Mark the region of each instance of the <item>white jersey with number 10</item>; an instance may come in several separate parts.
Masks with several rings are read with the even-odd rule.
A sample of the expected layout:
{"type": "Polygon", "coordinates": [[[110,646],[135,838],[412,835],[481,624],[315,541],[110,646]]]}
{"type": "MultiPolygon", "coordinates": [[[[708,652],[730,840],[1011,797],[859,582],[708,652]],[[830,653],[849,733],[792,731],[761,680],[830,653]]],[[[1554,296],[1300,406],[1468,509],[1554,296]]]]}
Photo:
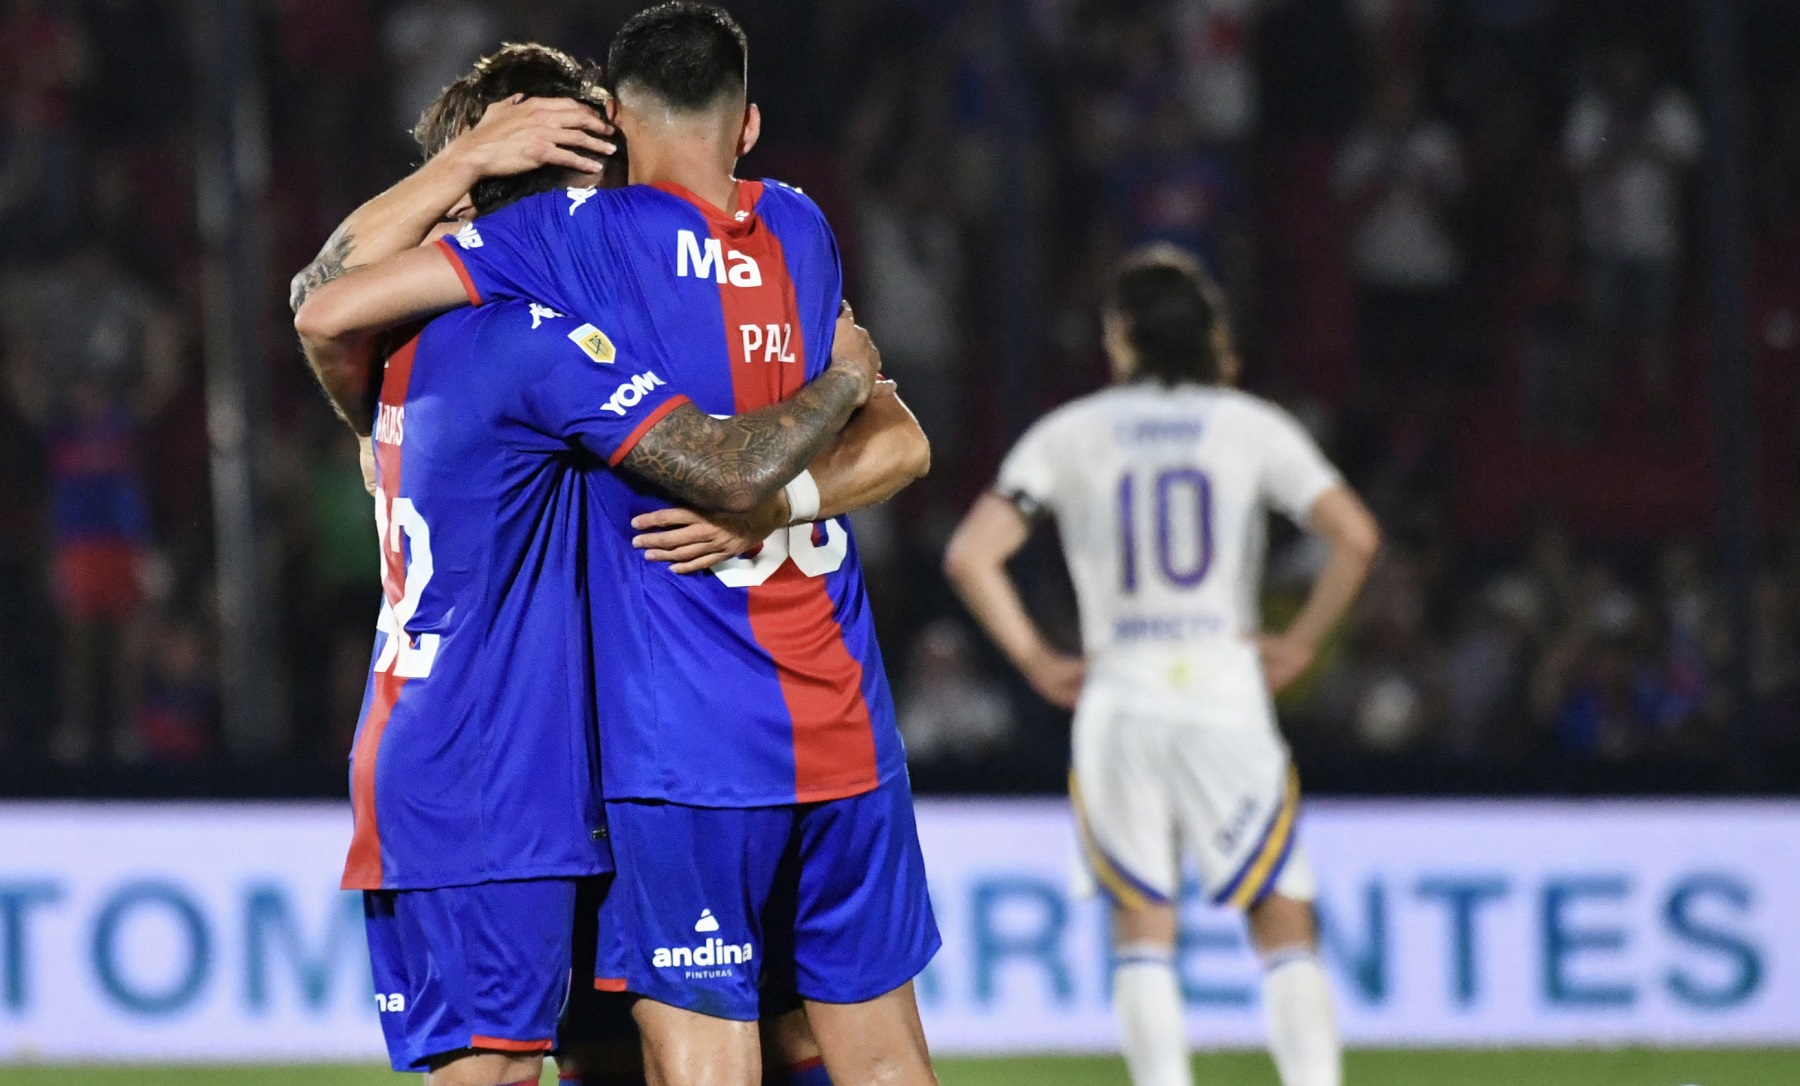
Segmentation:
{"type": "Polygon", "coordinates": [[[1317,497],[1341,480],[1304,429],[1287,412],[1250,394],[1215,386],[1138,383],[1110,388],[1063,406],[1034,425],[1012,450],[1001,469],[996,489],[1030,515],[1041,510],[1055,516],[1078,598],[1084,648],[1094,669],[1128,672],[1131,657],[1204,659],[1206,646],[1230,647],[1225,655],[1242,658],[1243,638],[1261,627],[1257,596],[1262,570],[1267,509],[1274,508],[1304,526],[1317,497]]]}

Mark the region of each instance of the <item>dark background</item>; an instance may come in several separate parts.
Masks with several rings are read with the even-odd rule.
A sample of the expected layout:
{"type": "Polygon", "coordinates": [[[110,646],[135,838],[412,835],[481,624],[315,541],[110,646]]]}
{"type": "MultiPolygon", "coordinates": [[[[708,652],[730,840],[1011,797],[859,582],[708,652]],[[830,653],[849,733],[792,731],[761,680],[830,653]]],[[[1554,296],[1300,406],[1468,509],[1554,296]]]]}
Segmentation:
{"type": "MultiPolygon", "coordinates": [[[[932,477],[856,524],[920,791],[1057,791],[1067,762],[1067,718],[1036,701],[972,628],[937,571],[946,535],[1029,420],[1104,381],[1094,304],[1108,264],[1132,245],[1163,238],[1195,249],[1232,292],[1249,387],[1296,410],[1378,513],[1389,543],[1350,622],[1281,708],[1311,791],[1424,793],[1793,792],[1800,770],[1800,7],[1779,1],[1693,4],[1520,0],[767,0],[728,4],[752,37],[752,96],[765,108],[765,138],[741,172],[799,183],[824,206],[842,241],[851,298],[935,443],[932,477]]],[[[375,547],[352,444],[311,384],[292,340],[285,285],[343,215],[417,161],[406,131],[428,98],[501,40],[540,40],[594,58],[636,2],[9,0],[0,7],[0,323],[7,381],[0,405],[0,793],[19,795],[339,795],[379,601],[375,547]]],[[[1016,564],[1035,611],[1072,645],[1074,605],[1048,532],[1016,564]]],[[[1264,602],[1272,622],[1294,611],[1320,554],[1292,530],[1276,532],[1264,602]]]]}

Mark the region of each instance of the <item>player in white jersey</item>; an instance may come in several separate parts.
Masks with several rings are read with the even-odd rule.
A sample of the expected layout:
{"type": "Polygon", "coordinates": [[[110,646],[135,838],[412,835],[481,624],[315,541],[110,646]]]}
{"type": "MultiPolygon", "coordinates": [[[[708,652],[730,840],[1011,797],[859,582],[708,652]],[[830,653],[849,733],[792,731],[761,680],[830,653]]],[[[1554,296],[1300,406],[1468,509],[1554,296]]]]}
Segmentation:
{"type": "Polygon", "coordinates": [[[1272,1052],[1284,1086],[1338,1086],[1341,1053],[1326,982],[1317,960],[1313,877],[1295,834],[1299,784],[1275,721],[1271,694],[1301,674],[1359,591],[1380,539],[1374,519],[1291,415],[1231,386],[1237,367],[1221,296],[1197,265],[1173,248],[1156,247],[1125,262],[1108,289],[1103,325],[1115,386],[1064,406],[1038,422],[1008,455],[994,489],[969,512],[949,546],[945,570],[972,612],[1043,697],[1075,711],[1071,793],[1087,867],[1112,904],[1116,960],[1114,988],[1128,1065],[1137,1086],[1187,1086],[1190,1076],[1174,958],[1182,852],[1193,858],[1208,897],[1246,912],[1251,939],[1265,965],[1263,992],[1272,1052]],[[1069,657],[1050,646],[1025,610],[1004,566],[1043,515],[1055,517],[1079,600],[1084,657],[1069,657]],[[1267,510],[1271,507],[1327,540],[1330,554],[1301,613],[1283,634],[1263,635],[1258,604],[1267,510]]]}

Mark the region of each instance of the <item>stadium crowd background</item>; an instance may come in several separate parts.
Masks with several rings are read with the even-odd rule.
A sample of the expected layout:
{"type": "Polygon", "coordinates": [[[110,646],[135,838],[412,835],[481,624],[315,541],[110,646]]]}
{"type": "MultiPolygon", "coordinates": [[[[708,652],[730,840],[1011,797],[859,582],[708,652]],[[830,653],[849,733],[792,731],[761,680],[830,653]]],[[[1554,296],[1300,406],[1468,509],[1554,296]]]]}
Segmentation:
{"type": "MultiPolygon", "coordinates": [[[[1294,408],[1371,503],[1390,541],[1351,622],[1283,703],[1285,724],[1313,791],[1426,792],[1792,790],[1800,781],[1800,8],[1774,1],[1747,7],[1742,118],[1753,251],[1749,281],[1759,504],[1748,710],[1733,683],[1718,541],[1719,504],[1700,235],[1703,137],[1688,3],[1512,0],[741,0],[768,126],[744,173],[797,182],[822,203],[840,235],[850,296],[935,444],[933,476],[856,525],[920,790],[1057,791],[1066,766],[1067,720],[1031,696],[962,617],[937,568],[946,535],[1027,421],[1105,380],[1094,309],[1104,270],[1130,245],[1166,238],[1196,250],[1233,293],[1248,386],[1294,408]]],[[[437,89],[502,40],[540,40],[594,57],[632,0],[283,0],[255,5],[267,173],[264,481],[286,751],[265,763],[228,759],[222,743],[195,169],[193,8],[175,0],[8,0],[0,9],[0,311],[6,382],[0,413],[0,789],[17,794],[337,794],[365,675],[379,590],[370,521],[351,443],[310,383],[293,344],[283,286],[344,214],[415,161],[407,129],[437,89]]],[[[1033,607],[1073,644],[1074,606],[1049,542],[1020,559],[1033,607]]],[[[1271,619],[1292,611],[1317,553],[1293,532],[1276,532],[1265,599],[1271,619]]]]}

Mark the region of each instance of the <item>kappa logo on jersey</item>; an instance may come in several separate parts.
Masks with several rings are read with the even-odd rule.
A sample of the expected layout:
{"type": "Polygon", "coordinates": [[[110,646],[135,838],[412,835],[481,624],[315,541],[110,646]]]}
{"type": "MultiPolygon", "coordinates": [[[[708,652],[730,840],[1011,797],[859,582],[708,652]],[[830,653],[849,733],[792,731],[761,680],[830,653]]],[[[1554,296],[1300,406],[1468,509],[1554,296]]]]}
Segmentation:
{"type": "Polygon", "coordinates": [[[759,351],[763,352],[761,361],[791,363],[797,361],[790,350],[793,328],[792,324],[744,324],[739,327],[746,364],[757,360],[754,355],[759,351]]]}
{"type": "Polygon", "coordinates": [[[404,405],[380,404],[374,430],[374,440],[379,443],[397,446],[402,443],[404,434],[404,405]]]}
{"type": "Polygon", "coordinates": [[[566,190],[566,194],[570,200],[569,215],[573,216],[583,205],[597,193],[599,189],[591,188],[571,188],[566,190]]]}
{"type": "Polygon", "coordinates": [[[616,348],[609,338],[601,331],[591,324],[583,324],[568,333],[568,339],[579,347],[596,363],[607,365],[613,364],[617,356],[616,348]]]}
{"type": "Polygon", "coordinates": [[[641,373],[633,376],[630,382],[619,387],[601,408],[621,417],[634,407],[652,390],[667,383],[656,373],[641,373]]]}
{"type": "Polygon", "coordinates": [[[474,223],[468,223],[454,234],[453,238],[460,247],[465,250],[477,249],[483,246],[483,240],[474,223]]]}
{"type": "Polygon", "coordinates": [[[753,258],[735,250],[725,250],[720,240],[708,237],[703,245],[692,230],[679,230],[677,242],[677,277],[713,278],[720,284],[728,283],[741,287],[759,287],[763,282],[759,266],[753,258]]]}
{"type": "MultiPolygon", "coordinates": [[[[681,968],[691,970],[686,976],[690,979],[730,976],[733,972],[723,966],[750,963],[754,957],[754,948],[752,943],[732,944],[718,938],[708,938],[698,947],[661,947],[654,949],[652,956],[652,968],[681,968]]],[[[694,925],[694,931],[702,934],[718,931],[721,925],[710,909],[704,909],[694,925]]]]}
{"type": "Polygon", "coordinates": [[[564,315],[548,307],[532,301],[529,305],[529,310],[532,320],[531,328],[535,330],[539,328],[543,319],[564,317],[564,315]]]}
{"type": "Polygon", "coordinates": [[[407,1003],[405,995],[400,993],[375,993],[375,999],[379,1013],[401,1013],[405,1011],[407,1003]]]}

